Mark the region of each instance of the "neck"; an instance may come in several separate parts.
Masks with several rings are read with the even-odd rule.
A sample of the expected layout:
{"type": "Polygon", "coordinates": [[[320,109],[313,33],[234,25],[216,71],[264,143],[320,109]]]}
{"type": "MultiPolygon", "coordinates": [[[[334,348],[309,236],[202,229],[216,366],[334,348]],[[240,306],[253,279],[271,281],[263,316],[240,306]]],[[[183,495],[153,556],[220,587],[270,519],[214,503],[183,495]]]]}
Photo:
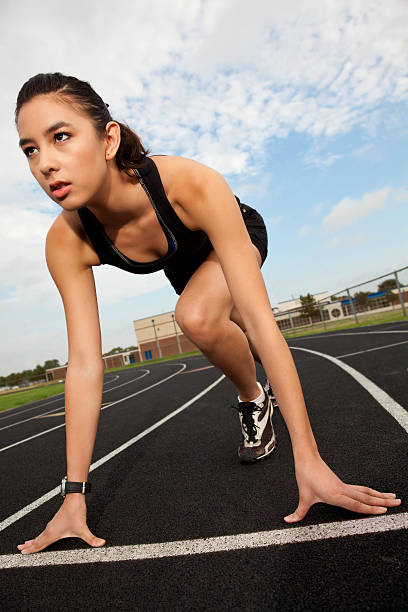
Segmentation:
{"type": "Polygon", "coordinates": [[[101,222],[105,226],[111,226],[120,227],[132,220],[143,215],[146,209],[143,198],[140,198],[140,193],[141,187],[138,179],[131,170],[127,172],[118,169],[114,160],[108,161],[108,172],[105,180],[101,188],[94,201],[86,205],[101,222]]]}

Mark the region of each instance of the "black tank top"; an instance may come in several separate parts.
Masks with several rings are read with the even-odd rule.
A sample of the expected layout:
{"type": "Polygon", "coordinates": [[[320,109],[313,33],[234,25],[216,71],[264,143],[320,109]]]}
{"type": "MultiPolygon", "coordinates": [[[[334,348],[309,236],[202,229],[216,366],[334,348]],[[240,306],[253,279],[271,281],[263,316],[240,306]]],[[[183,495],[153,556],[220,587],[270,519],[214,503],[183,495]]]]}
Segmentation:
{"type": "MultiPolygon", "coordinates": [[[[137,169],[133,170],[155,211],[168,243],[168,251],[165,256],[150,262],[135,262],[119,251],[105,232],[102,225],[94,214],[86,207],[78,209],[78,213],[87,234],[102,264],[107,264],[115,266],[132,273],[141,274],[148,274],[162,269],[171,271],[190,265],[197,256],[203,257],[210,253],[213,247],[207,235],[201,230],[193,231],[187,228],[180,220],[167,198],[157,167],[151,158],[146,157],[142,165],[137,169]]],[[[236,198],[239,205],[239,199],[236,198]]]]}

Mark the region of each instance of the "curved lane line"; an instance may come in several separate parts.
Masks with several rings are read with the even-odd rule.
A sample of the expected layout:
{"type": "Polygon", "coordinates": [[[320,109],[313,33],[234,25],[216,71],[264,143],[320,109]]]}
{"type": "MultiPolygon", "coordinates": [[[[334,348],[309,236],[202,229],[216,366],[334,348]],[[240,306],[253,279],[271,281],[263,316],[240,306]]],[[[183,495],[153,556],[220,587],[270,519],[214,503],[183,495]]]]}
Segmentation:
{"type": "Polygon", "coordinates": [[[322,338],[331,338],[339,336],[351,336],[373,334],[379,334],[402,333],[408,333],[408,330],[391,330],[387,331],[380,331],[358,332],[353,333],[349,332],[339,333],[334,333],[328,332],[322,335],[315,335],[303,336],[296,338],[288,338],[288,341],[303,340],[322,338]]]}
{"type": "MultiPolygon", "coordinates": [[[[144,437],[181,412],[201,398],[224,379],[224,374],[215,381],[181,406],[139,434],[129,440],[97,461],[91,464],[89,472],[93,471],[144,437]]],[[[30,504],[26,506],[14,514],[3,520],[0,524],[0,532],[27,514],[51,499],[60,493],[60,486],[58,486],[30,504]]],[[[121,402],[141,392],[139,391],[115,403],[121,402]]],[[[151,388],[161,383],[156,383],[149,388],[151,388]]],[[[184,365],[184,370],[187,364],[175,364],[178,365],[184,365]]],[[[171,376],[174,376],[180,372],[178,372],[171,376]]]]}
{"type": "MultiPolygon", "coordinates": [[[[150,389],[166,381],[175,376],[184,370],[187,366],[184,364],[179,363],[177,364],[169,364],[172,365],[180,365],[184,366],[180,370],[169,376],[147,387],[121,399],[111,403],[109,405],[101,407],[101,411],[109,407],[113,406],[126,400],[150,389]]],[[[11,448],[24,443],[30,440],[65,426],[65,421],[64,423],[36,434],[27,438],[0,449],[0,453],[4,451],[11,448]]]]}
{"type": "Polygon", "coordinates": [[[407,341],[404,341],[378,347],[366,349],[364,350],[346,354],[335,356],[338,358],[342,358],[356,355],[361,354],[368,352],[376,351],[408,343],[408,339],[407,341]]]}
{"type": "MultiPolygon", "coordinates": [[[[39,406],[38,405],[27,408],[18,412],[19,415],[37,408],[41,408],[60,399],[60,396],[64,395],[64,392],[61,392],[52,397],[52,399],[48,401],[43,403],[39,406]]],[[[7,409],[7,414],[3,416],[0,416],[0,421],[13,417],[16,414],[10,412],[23,407],[21,406],[18,406],[7,409]]],[[[119,375],[107,381],[105,381],[103,386],[119,378],[119,375]]],[[[37,403],[41,402],[43,400],[37,400],[34,402],[28,402],[28,404],[37,403]]],[[[109,390],[111,389],[106,389],[109,390]]]]}
{"type": "Polygon", "coordinates": [[[314,354],[329,360],[352,376],[384,409],[395,419],[404,430],[408,433],[408,412],[384,391],[364,375],[349,365],[330,355],[319,352],[309,349],[298,347],[290,347],[291,349],[303,351],[314,354]]]}
{"type": "MultiPolygon", "coordinates": [[[[32,420],[45,416],[54,412],[58,410],[64,409],[66,406],[62,405],[43,413],[16,422],[6,426],[0,427],[0,431],[7,429],[26,422],[32,420]]],[[[135,378],[111,388],[104,390],[103,394],[107,392],[118,388],[140,379],[144,378],[146,376],[150,373],[150,370],[144,370],[145,373],[141,376],[135,378]]]]}

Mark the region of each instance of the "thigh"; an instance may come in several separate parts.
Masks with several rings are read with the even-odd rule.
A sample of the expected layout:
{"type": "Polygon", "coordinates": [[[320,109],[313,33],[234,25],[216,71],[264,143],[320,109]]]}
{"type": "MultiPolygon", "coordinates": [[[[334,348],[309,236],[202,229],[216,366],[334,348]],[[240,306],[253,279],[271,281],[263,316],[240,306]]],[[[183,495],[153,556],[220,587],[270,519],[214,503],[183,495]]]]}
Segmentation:
{"type": "MultiPolygon", "coordinates": [[[[221,318],[229,318],[242,327],[242,320],[233,302],[218,256],[213,250],[192,276],[181,294],[176,306],[175,313],[176,320],[180,322],[188,318],[215,323],[221,318]]],[[[262,257],[257,247],[253,245],[259,266],[262,266],[262,257]]]]}

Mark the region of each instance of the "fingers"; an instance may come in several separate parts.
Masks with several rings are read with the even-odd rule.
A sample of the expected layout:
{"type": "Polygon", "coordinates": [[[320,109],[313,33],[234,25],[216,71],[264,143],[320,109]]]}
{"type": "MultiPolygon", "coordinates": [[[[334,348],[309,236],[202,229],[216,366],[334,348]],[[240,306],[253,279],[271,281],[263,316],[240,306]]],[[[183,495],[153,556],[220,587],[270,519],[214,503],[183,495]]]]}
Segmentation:
{"type": "Polygon", "coordinates": [[[51,544],[59,539],[58,537],[51,537],[46,530],[36,538],[32,540],[27,541],[23,544],[17,546],[20,550],[22,554],[31,554],[42,550],[51,544]]]}
{"type": "Polygon", "coordinates": [[[389,498],[396,498],[396,494],[394,493],[386,493],[380,492],[366,486],[354,485],[349,484],[351,485],[347,485],[347,486],[363,492],[376,497],[389,498]]]}
{"type": "Polygon", "coordinates": [[[371,489],[364,487],[357,487],[348,485],[345,494],[350,497],[367,505],[376,506],[389,507],[393,507],[397,506],[401,504],[401,500],[396,498],[394,496],[390,497],[389,494],[381,494],[371,489]],[[370,491],[371,493],[366,492],[370,491]]]}
{"type": "Polygon", "coordinates": [[[388,507],[399,505],[402,501],[400,499],[382,498],[376,498],[376,497],[359,493],[354,490],[352,495],[347,493],[338,495],[333,503],[333,504],[358,513],[367,514],[382,514],[386,512],[388,507]]]}

